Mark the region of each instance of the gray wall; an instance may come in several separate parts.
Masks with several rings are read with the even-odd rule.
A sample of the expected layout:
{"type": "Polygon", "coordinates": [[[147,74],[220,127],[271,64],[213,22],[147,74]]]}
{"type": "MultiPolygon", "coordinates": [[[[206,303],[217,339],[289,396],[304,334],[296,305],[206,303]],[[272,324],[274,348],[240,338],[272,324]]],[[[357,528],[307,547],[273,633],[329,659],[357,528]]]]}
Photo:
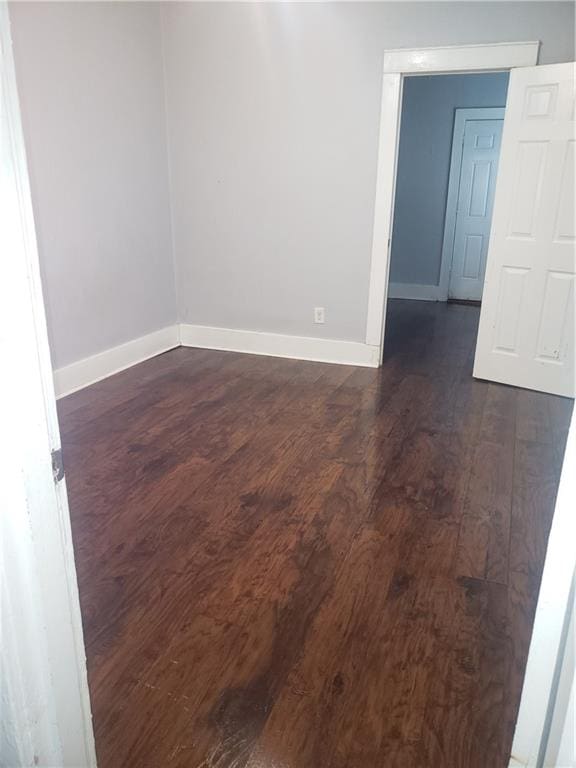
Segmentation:
{"type": "Polygon", "coordinates": [[[176,312],[171,246],[160,17],[156,3],[26,3],[11,4],[10,11],[18,83],[25,132],[53,363],[57,368],[174,323],[176,312]]]}
{"type": "Polygon", "coordinates": [[[404,86],[395,206],[390,278],[392,282],[432,285],[439,285],[446,202],[448,187],[455,108],[505,106],[509,73],[490,74],[412,77],[405,80],[404,86]]]}
{"type": "Polygon", "coordinates": [[[182,322],[363,341],[365,332],[376,173],[383,52],[384,48],[541,39],[543,63],[574,59],[574,9],[570,3],[206,3],[44,3],[14,3],[10,9],[54,365],[59,367],[173,323],[178,315],[182,322]],[[312,307],[326,307],[326,325],[313,325],[312,307]],[[174,292],[169,199],[172,207],[177,298],[174,292]],[[171,181],[169,190],[165,119],[167,118],[171,181]]]}
{"type": "Polygon", "coordinates": [[[364,341],[366,321],[382,77],[382,56],[384,48],[541,39],[541,63],[574,59],[574,11],[571,4],[543,2],[427,3],[165,3],[163,9],[172,196],[179,313],[183,322],[364,341]],[[312,307],[326,307],[326,326],[312,324],[312,307]]]}

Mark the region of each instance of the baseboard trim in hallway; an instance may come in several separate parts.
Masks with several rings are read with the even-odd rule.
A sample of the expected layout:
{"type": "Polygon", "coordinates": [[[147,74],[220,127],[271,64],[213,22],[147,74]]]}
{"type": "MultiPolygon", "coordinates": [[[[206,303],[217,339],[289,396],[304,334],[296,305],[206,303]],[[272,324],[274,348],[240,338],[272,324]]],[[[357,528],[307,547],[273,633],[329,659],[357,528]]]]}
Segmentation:
{"type": "Polygon", "coordinates": [[[427,301],[446,301],[446,292],[442,290],[441,286],[437,285],[414,284],[400,283],[389,283],[388,299],[420,300],[427,301]]]}

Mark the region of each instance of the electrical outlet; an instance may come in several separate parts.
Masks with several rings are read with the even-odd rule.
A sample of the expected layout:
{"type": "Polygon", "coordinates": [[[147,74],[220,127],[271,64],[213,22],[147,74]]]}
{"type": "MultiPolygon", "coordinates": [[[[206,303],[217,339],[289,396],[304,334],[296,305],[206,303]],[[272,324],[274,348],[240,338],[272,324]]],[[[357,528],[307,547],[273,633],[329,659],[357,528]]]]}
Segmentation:
{"type": "Polygon", "coordinates": [[[319,324],[325,324],[325,311],[324,307],[314,307],[314,323],[319,324]]]}

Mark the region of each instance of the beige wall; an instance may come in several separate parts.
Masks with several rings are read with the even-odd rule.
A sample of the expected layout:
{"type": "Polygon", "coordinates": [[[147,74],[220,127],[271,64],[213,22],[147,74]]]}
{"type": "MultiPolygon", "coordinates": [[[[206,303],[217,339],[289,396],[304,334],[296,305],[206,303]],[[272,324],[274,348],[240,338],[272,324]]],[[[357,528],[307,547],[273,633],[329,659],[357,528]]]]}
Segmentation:
{"type": "Polygon", "coordinates": [[[541,39],[543,63],[574,59],[574,12],[571,3],[537,2],[375,3],[84,3],[22,2],[10,9],[54,366],[61,367],[175,322],[364,341],[374,205],[383,52],[385,48],[541,39]],[[312,308],[326,307],[326,325],[313,325],[312,308]]]}

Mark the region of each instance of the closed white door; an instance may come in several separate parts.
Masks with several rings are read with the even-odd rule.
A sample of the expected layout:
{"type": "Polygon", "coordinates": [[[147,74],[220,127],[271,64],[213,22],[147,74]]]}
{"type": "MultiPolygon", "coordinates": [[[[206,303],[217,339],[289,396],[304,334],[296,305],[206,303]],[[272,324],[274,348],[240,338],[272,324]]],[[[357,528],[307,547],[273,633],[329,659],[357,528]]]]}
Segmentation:
{"type": "Polygon", "coordinates": [[[476,377],[566,396],[575,396],[575,341],[574,288],[576,268],[574,119],[575,115],[575,63],[513,69],[510,78],[483,298],[474,370],[476,377]]]}
{"type": "Polygon", "coordinates": [[[465,300],[480,300],[482,295],[494,199],[498,162],[501,145],[503,119],[466,120],[463,141],[452,259],[448,292],[449,298],[465,300]]]}

